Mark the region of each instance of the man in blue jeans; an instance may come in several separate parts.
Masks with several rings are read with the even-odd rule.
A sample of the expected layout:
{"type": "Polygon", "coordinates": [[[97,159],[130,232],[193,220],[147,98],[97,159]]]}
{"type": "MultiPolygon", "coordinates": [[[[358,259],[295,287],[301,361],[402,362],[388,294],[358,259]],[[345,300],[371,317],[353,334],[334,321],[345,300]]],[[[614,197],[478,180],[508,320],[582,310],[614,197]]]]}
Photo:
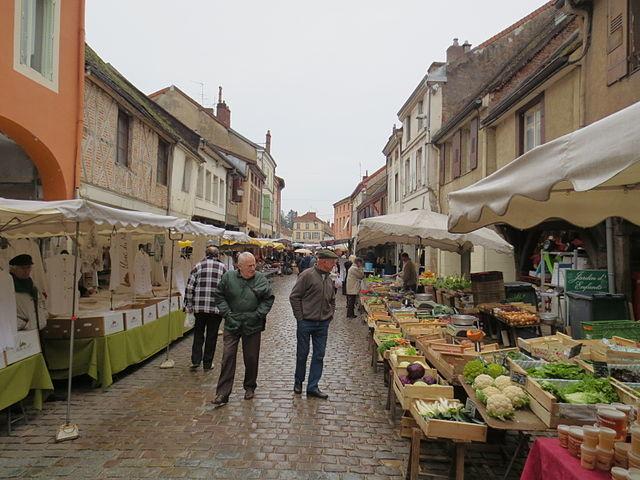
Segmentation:
{"type": "Polygon", "coordinates": [[[330,274],[338,259],[336,254],[328,250],[318,252],[317,263],[300,274],[290,295],[290,301],[294,315],[297,321],[297,344],[296,367],[294,382],[294,391],[297,395],[302,393],[302,385],[305,379],[307,359],[312,342],[313,350],[307,386],[307,397],[314,397],[322,399],[328,399],[328,395],[322,392],[318,385],[322,374],[329,324],[333,317],[335,309],[335,292],[334,283],[330,274]]]}

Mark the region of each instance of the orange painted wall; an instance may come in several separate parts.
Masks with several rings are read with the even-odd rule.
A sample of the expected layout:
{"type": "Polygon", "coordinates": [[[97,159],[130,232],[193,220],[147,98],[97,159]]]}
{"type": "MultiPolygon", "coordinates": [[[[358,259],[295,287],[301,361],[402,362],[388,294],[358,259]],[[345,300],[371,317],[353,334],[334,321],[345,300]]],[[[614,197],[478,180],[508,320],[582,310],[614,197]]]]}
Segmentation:
{"type": "Polygon", "coordinates": [[[79,148],[82,130],[82,109],[84,73],[84,0],[66,0],[61,3],[60,22],[59,82],[58,93],[35,82],[13,69],[14,50],[14,0],[1,0],[0,5],[0,131],[13,139],[25,150],[37,167],[43,186],[45,200],[69,199],[74,197],[75,188],[79,182],[79,148]]]}

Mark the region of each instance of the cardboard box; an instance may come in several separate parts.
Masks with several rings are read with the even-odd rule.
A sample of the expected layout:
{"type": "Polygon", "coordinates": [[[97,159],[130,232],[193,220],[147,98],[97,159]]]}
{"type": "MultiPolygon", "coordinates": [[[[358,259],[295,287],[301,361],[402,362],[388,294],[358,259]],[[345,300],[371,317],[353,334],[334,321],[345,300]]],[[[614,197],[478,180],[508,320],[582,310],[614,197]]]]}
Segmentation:
{"type": "Polygon", "coordinates": [[[152,322],[158,319],[157,312],[157,308],[155,303],[143,307],[145,308],[142,309],[143,315],[143,324],[151,323],[152,322]]]}
{"type": "Polygon", "coordinates": [[[124,318],[124,322],[125,330],[130,330],[137,327],[142,326],[143,322],[143,313],[141,307],[136,309],[131,309],[122,311],[124,318]]]}
{"type": "Polygon", "coordinates": [[[168,298],[167,299],[156,302],[157,313],[157,317],[159,318],[170,314],[170,302],[168,298]]]}
{"type": "MultiPolygon", "coordinates": [[[[75,338],[90,338],[109,335],[115,333],[120,332],[124,330],[124,316],[122,311],[113,311],[100,314],[89,315],[77,319],[75,323],[75,338]]],[[[47,327],[42,332],[44,338],[70,338],[70,318],[50,318],[47,323],[47,327]]]]}
{"type": "Polygon", "coordinates": [[[37,354],[41,352],[41,349],[38,330],[29,330],[25,331],[17,331],[16,348],[7,348],[4,353],[4,362],[7,366],[29,357],[37,354]]]}
{"type": "Polygon", "coordinates": [[[173,295],[170,300],[170,311],[177,311],[181,309],[182,307],[182,301],[181,296],[177,295],[173,295]]]}

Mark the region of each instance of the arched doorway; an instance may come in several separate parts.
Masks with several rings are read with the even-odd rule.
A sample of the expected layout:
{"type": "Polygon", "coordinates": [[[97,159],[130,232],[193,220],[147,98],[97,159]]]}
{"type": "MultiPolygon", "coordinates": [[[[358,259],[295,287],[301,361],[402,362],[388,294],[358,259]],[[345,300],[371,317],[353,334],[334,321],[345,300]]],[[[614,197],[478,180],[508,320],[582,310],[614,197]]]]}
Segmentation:
{"type": "Polygon", "coordinates": [[[0,197],[16,199],[31,200],[39,200],[43,199],[43,194],[42,183],[37,168],[23,148],[7,136],[0,132],[0,197]]]}

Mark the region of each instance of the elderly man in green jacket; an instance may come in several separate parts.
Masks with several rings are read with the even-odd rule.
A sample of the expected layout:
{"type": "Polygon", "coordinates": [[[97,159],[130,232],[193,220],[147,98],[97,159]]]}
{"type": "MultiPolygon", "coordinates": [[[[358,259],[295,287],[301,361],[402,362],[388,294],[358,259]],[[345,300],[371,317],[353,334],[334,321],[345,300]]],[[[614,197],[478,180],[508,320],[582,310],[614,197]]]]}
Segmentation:
{"type": "Polygon", "coordinates": [[[229,271],[223,275],[214,294],[220,314],[225,318],[223,341],[224,346],[220,377],[217,386],[216,397],[213,403],[216,408],[227,404],[231,393],[235,375],[237,351],[239,342],[242,341],[243,358],[245,367],[244,386],[245,392],[244,397],[246,401],[253,398],[257,383],[261,333],[265,329],[266,317],[273,305],[274,300],[269,281],[262,273],[256,271],[256,259],[250,252],[243,252],[238,257],[237,270],[229,271]]]}

